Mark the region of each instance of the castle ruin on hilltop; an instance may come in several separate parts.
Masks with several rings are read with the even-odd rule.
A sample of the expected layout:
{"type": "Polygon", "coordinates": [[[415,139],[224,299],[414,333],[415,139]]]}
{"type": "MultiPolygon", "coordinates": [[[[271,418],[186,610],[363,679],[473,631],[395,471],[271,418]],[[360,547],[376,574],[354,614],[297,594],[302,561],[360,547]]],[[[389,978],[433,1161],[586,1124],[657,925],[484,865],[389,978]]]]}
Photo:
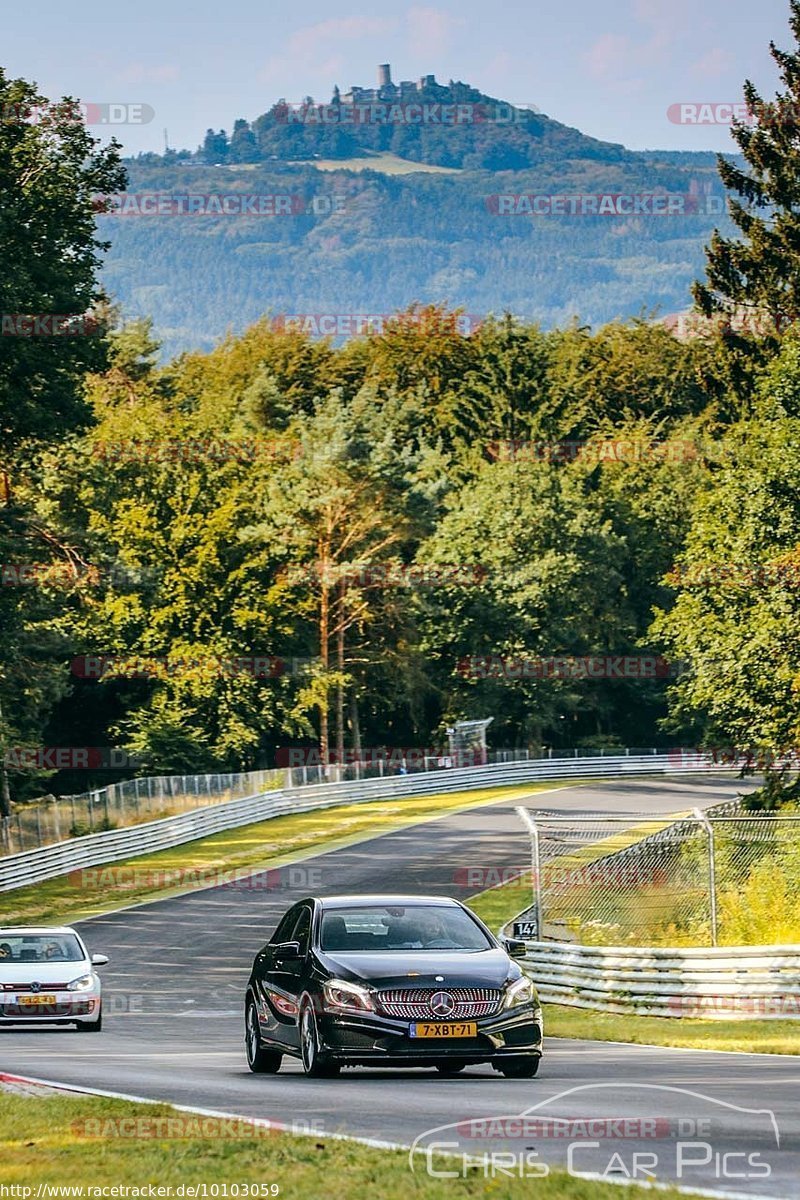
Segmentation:
{"type": "Polygon", "coordinates": [[[401,81],[398,85],[392,82],[390,64],[381,64],[378,68],[378,86],[374,88],[363,88],[353,85],[348,91],[341,95],[341,101],[346,104],[357,105],[381,102],[401,102],[414,99],[423,91],[430,92],[436,90],[442,93],[448,93],[448,88],[438,84],[432,74],[421,77],[418,81],[401,81]]]}

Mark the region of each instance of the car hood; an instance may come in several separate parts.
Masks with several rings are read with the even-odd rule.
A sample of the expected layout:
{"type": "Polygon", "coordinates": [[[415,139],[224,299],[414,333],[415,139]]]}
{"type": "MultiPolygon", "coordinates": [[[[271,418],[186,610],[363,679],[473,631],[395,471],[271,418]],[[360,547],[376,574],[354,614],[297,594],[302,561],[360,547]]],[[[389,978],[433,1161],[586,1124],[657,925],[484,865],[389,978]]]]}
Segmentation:
{"type": "Polygon", "coordinates": [[[36,982],[41,984],[68,983],[86,974],[90,973],[93,969],[87,961],[40,963],[31,962],[19,963],[10,963],[0,960],[0,984],[29,984],[36,982]]]}
{"type": "Polygon", "coordinates": [[[501,949],[490,949],[485,951],[469,952],[425,951],[421,952],[407,951],[376,953],[366,951],[350,953],[335,951],[324,952],[320,957],[330,970],[341,978],[364,982],[374,987],[420,988],[431,987],[478,987],[501,988],[507,979],[519,977],[521,970],[501,949]]]}

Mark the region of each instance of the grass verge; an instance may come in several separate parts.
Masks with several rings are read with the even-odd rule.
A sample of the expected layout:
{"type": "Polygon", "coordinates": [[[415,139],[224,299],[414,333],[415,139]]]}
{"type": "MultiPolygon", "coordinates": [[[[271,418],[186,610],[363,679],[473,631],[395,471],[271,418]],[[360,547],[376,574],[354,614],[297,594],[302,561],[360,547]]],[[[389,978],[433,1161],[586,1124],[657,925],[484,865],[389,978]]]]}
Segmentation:
{"type": "MultiPolygon", "coordinates": [[[[240,1122],[228,1122],[240,1135],[208,1136],[208,1130],[225,1129],[225,1123],[208,1124],[206,1136],[165,1137],[142,1135],[143,1129],[192,1131],[191,1121],[204,1121],[165,1105],[143,1105],[91,1096],[19,1096],[0,1093],[0,1156],[3,1184],[32,1189],[27,1195],[34,1196],[38,1185],[83,1186],[91,1198],[90,1187],[118,1186],[147,1189],[148,1184],[172,1188],[202,1184],[239,1185],[238,1196],[246,1195],[243,1185],[264,1185],[250,1195],[270,1197],[270,1185],[276,1185],[281,1200],[303,1200],[317,1196],[355,1200],[442,1200],[491,1196],[496,1200],[508,1200],[519,1195],[520,1179],[487,1179],[477,1173],[466,1178],[431,1179],[421,1164],[412,1175],[406,1152],[382,1150],[320,1135],[303,1137],[265,1131],[266,1136],[249,1136],[240,1122]],[[85,1137],[86,1129],[107,1132],[130,1130],[126,1136],[85,1137]]],[[[577,1179],[556,1171],[535,1183],[536,1200],[620,1200],[620,1189],[613,1185],[577,1179]]],[[[677,1200],[679,1193],[672,1189],[658,1193],[667,1200],[677,1200]]]]}
{"type": "MultiPolygon", "coordinates": [[[[209,836],[166,851],[133,857],[104,868],[89,869],[0,894],[0,909],[3,925],[64,923],[175,894],[225,878],[227,873],[284,866],[310,853],[319,853],[447,814],[487,804],[517,800],[534,792],[551,791],[560,785],[542,783],[413,798],[369,802],[283,816],[209,836]]],[[[580,780],[560,786],[576,786],[580,780]]]]}
{"type": "Polygon", "coordinates": [[[734,1051],[800,1055],[800,1021],[788,1019],[721,1019],[665,1018],[606,1013],[547,1003],[545,1007],[545,1029],[548,1036],[564,1038],[622,1042],[699,1050],[734,1051]]]}

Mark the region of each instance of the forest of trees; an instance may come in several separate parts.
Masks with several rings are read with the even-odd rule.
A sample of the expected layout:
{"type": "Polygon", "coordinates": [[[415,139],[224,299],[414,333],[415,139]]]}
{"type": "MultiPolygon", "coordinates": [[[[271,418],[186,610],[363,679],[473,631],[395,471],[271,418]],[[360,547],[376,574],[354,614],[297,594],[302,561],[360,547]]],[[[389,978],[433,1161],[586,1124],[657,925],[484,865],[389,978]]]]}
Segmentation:
{"type": "MultiPolygon", "coordinates": [[[[4,806],[47,790],[80,791],[101,776],[14,761],[20,748],[119,746],[147,773],[270,766],[285,746],[318,744],[323,755],[360,747],[441,745],[453,719],[492,716],[493,746],[729,745],[745,748],[796,746],[800,725],[800,341],[794,324],[799,289],[794,202],[800,171],[800,129],[752,94],[765,120],[758,133],[735,131],[750,172],[731,168],[725,182],[742,200],[731,209],[740,240],[714,235],[697,301],[710,317],[704,334],[683,341],[645,320],[552,330],[501,316],[464,335],[455,313],[437,305],[411,305],[378,331],[335,346],[264,318],[212,350],[163,361],[147,320],[119,326],[97,284],[96,197],[124,187],[118,146],[100,149],[81,126],[57,118],[51,127],[0,124],[1,313],[95,313],[86,337],[0,338],[0,797],[4,806]],[[622,677],[545,667],[622,659],[655,662],[659,668],[622,677]],[[793,168],[774,170],[776,147],[793,168]],[[749,326],[738,318],[750,307],[760,320],[749,326]]],[[[33,88],[0,75],[0,102],[34,101],[33,88]]],[[[788,92],[800,86],[798,59],[779,60],[788,92]]],[[[793,29],[800,42],[800,3],[794,2],[793,29]]]]}

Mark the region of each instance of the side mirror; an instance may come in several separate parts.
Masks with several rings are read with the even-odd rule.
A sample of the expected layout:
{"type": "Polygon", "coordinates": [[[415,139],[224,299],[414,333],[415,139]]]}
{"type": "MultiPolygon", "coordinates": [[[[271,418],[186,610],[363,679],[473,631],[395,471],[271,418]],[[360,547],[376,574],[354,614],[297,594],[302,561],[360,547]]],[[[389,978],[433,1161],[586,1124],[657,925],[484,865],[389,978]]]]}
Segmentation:
{"type": "Polygon", "coordinates": [[[108,956],[101,954],[93,954],[91,957],[91,964],[94,966],[101,966],[106,965],[109,961],[108,956]]]}
{"type": "Polygon", "coordinates": [[[294,961],[299,960],[302,956],[299,942],[291,941],[290,942],[282,943],[276,946],[275,951],[275,961],[294,961]]]}
{"type": "Polygon", "coordinates": [[[518,959],[525,958],[527,951],[527,947],[525,941],[517,939],[506,939],[504,946],[507,953],[511,958],[518,959]]]}

